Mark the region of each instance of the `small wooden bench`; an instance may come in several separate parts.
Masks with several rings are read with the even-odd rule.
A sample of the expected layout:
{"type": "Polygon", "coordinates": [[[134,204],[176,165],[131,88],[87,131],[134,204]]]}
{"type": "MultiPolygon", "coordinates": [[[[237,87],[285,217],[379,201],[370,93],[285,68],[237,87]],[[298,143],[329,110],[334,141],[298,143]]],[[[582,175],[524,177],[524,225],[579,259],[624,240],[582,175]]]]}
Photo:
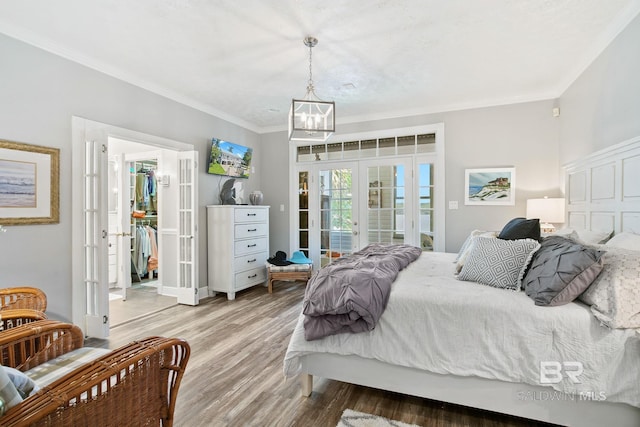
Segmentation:
{"type": "Polygon", "coordinates": [[[272,294],[273,288],[273,281],[302,281],[306,284],[311,276],[313,264],[293,264],[285,266],[277,266],[266,262],[268,277],[268,292],[272,294]]]}

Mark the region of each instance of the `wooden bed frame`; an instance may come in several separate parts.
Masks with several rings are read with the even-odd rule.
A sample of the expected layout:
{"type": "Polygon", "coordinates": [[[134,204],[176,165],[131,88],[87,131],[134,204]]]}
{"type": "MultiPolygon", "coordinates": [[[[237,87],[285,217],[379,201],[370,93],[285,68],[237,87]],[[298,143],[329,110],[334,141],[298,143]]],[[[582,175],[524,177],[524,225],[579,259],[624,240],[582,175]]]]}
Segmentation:
{"type": "MultiPolygon", "coordinates": [[[[626,404],[595,400],[600,396],[574,396],[555,391],[548,387],[479,378],[437,374],[426,371],[384,363],[374,359],[369,359],[351,355],[345,356],[327,353],[315,353],[301,357],[302,371],[301,379],[303,396],[308,396],[312,393],[314,375],[320,377],[452,403],[562,425],[599,427],[608,425],[635,427],[640,426],[640,409],[626,404]]],[[[595,153],[580,161],[564,166],[565,175],[568,227],[602,231],[633,231],[640,234],[640,137],[595,153]]]]}

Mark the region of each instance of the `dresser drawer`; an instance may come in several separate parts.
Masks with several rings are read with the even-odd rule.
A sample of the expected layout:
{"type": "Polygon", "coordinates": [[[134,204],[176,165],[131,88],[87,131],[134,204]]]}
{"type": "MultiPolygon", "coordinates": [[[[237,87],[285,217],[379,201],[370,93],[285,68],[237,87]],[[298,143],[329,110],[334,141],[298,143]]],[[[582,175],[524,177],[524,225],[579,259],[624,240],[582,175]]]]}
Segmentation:
{"type": "Polygon", "coordinates": [[[254,268],[265,265],[268,256],[266,252],[256,253],[242,256],[234,258],[234,271],[238,272],[254,268]]]}
{"type": "Polygon", "coordinates": [[[237,208],[234,212],[234,219],[236,223],[247,222],[266,222],[267,218],[268,211],[266,209],[246,208],[237,208]]]}
{"type": "Polygon", "coordinates": [[[266,267],[263,266],[258,268],[235,274],[235,289],[238,290],[257,284],[266,282],[266,267]]]}
{"type": "Polygon", "coordinates": [[[261,238],[242,240],[236,241],[234,244],[235,255],[238,256],[256,252],[266,252],[268,249],[268,239],[265,237],[261,238]]]}
{"type": "Polygon", "coordinates": [[[236,239],[249,238],[251,237],[266,236],[268,232],[268,227],[266,223],[248,223],[244,224],[240,224],[234,226],[234,235],[236,239]]]}

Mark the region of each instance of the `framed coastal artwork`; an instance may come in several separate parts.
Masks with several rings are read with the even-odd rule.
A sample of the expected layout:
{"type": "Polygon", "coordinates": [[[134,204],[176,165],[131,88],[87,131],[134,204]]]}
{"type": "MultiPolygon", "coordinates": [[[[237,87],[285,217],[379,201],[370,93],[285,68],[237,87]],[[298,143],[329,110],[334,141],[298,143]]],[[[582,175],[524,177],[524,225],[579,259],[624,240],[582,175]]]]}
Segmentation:
{"type": "Polygon", "coordinates": [[[515,168],[486,168],[482,169],[465,169],[465,205],[515,205],[515,168]]]}
{"type": "Polygon", "coordinates": [[[46,224],[59,222],[59,149],[8,141],[0,140],[0,225],[46,224]]]}

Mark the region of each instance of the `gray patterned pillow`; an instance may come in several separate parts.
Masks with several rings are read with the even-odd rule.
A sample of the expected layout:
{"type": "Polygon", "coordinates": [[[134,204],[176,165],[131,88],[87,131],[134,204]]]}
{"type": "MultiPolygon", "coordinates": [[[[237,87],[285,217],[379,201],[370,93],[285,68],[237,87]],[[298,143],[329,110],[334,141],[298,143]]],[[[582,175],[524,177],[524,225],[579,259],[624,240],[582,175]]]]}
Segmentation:
{"type": "Polygon", "coordinates": [[[498,232],[494,231],[473,230],[467,238],[463,244],[454,262],[456,263],[455,268],[455,274],[459,274],[470,251],[473,246],[475,239],[479,237],[489,237],[493,238],[497,237],[498,232]]]}
{"type": "Polygon", "coordinates": [[[540,248],[533,257],[528,271],[522,281],[522,285],[527,295],[533,299],[536,305],[545,306],[554,306],[563,305],[573,301],[591,284],[601,271],[603,267],[602,256],[604,252],[583,245],[570,239],[560,236],[550,236],[543,240],[540,248]]]}
{"type": "Polygon", "coordinates": [[[534,239],[507,240],[477,237],[474,244],[458,277],[459,280],[473,281],[483,284],[505,289],[519,290],[523,274],[533,254],[541,245],[534,239]]]}
{"type": "Polygon", "coordinates": [[[640,257],[637,251],[613,247],[606,248],[606,252],[603,256],[604,268],[588,289],[578,299],[591,306],[591,312],[604,324],[612,328],[640,328],[640,257]]]}

